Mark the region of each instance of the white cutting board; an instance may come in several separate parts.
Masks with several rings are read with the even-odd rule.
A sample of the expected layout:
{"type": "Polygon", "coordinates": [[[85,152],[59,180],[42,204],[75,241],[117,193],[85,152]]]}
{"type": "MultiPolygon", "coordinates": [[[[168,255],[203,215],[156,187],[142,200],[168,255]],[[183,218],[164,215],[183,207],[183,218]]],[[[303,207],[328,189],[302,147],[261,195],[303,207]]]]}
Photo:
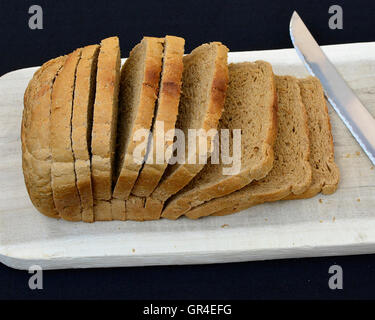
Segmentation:
{"type": "MultiPolygon", "coordinates": [[[[28,68],[9,73],[0,78],[0,261],[9,266],[20,269],[26,269],[36,263],[45,269],[102,267],[211,263],[287,258],[369,253],[375,253],[375,169],[333,110],[329,108],[335,145],[336,160],[341,172],[341,181],[337,192],[330,196],[319,195],[311,199],[294,201],[284,201],[257,206],[231,216],[221,217],[209,217],[195,221],[182,218],[176,221],[165,220],[145,222],[99,222],[90,224],[59,221],[45,217],[34,209],[28,197],[24,184],[21,166],[20,128],[23,105],[23,93],[36,68],[28,68]]],[[[326,53],[371,113],[375,117],[375,42],[322,47],[326,53]]],[[[229,53],[229,62],[251,61],[262,59],[273,63],[274,73],[306,76],[307,72],[293,49],[229,53]]]]}

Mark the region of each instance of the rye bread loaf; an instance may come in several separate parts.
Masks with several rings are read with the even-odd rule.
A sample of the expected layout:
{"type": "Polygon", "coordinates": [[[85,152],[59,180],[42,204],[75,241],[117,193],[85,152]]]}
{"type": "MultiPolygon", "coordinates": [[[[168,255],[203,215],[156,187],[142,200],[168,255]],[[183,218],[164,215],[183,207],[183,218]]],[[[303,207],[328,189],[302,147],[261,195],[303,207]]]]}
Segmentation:
{"type": "Polygon", "coordinates": [[[166,151],[172,144],[174,140],[163,138],[167,135],[173,138],[178,111],[180,96],[182,78],[184,46],[185,40],[182,38],[171,36],[166,36],[164,40],[164,46],[162,70],[161,74],[159,95],[157,101],[152,129],[152,138],[149,143],[151,150],[148,150],[147,160],[144,164],[140,172],[137,180],[132,190],[132,194],[141,197],[146,197],[150,195],[156,187],[160,180],[167,166],[171,155],[165,155],[166,151]],[[157,157],[160,152],[164,156],[161,162],[157,157]]]}
{"type": "Polygon", "coordinates": [[[93,207],[93,201],[91,177],[91,171],[90,150],[93,108],[95,93],[95,84],[97,64],[99,49],[99,45],[92,45],[82,49],[81,58],[77,67],[74,94],[72,122],[72,145],[75,164],[76,182],[81,202],[82,214],[82,221],[89,222],[94,222],[93,207]]]}
{"type": "Polygon", "coordinates": [[[121,71],[120,106],[117,144],[116,155],[116,170],[115,185],[113,197],[118,199],[125,200],[128,198],[136,180],[143,161],[148,143],[149,135],[142,141],[137,141],[136,136],[138,130],[150,130],[154,113],[155,103],[158,94],[160,77],[162,65],[163,46],[164,42],[163,38],[144,37],[141,42],[133,48],[121,71]],[[142,159],[134,159],[133,153],[137,147],[146,146],[144,151],[141,155],[142,159]]]}
{"type": "Polygon", "coordinates": [[[289,76],[280,77],[276,76],[276,87],[278,99],[278,131],[274,149],[275,159],[273,167],[269,174],[260,181],[256,181],[241,189],[223,197],[212,200],[194,208],[185,214],[188,217],[194,219],[212,214],[215,215],[221,215],[230,214],[263,202],[280,200],[291,194],[301,194],[307,190],[311,184],[312,178],[312,172],[309,160],[310,148],[309,135],[306,110],[303,104],[297,79],[289,76]]]}
{"type": "Polygon", "coordinates": [[[52,164],[51,169],[53,198],[57,209],[61,217],[66,220],[73,221],[81,221],[81,203],[77,187],[71,136],[72,130],[73,97],[74,91],[76,70],[81,56],[81,49],[77,49],[68,56],[63,67],[56,78],[53,87],[52,94],[51,117],[50,125],[52,164]]]}
{"type": "Polygon", "coordinates": [[[92,154],[91,161],[91,169],[94,205],[94,212],[95,220],[111,220],[111,210],[97,210],[99,206],[107,208],[109,206],[98,202],[110,201],[112,194],[112,182],[114,166],[114,155],[116,142],[118,107],[118,101],[121,59],[120,54],[119,39],[115,36],[101,41],[101,45],[99,53],[97,66],[96,87],[93,117],[91,144],[91,150],[92,154]]]}
{"type": "Polygon", "coordinates": [[[56,208],[54,203],[51,183],[51,166],[52,162],[50,128],[50,119],[52,96],[51,97],[53,84],[59,71],[65,63],[66,56],[62,56],[47,62],[39,68],[30,81],[24,95],[24,107],[21,128],[22,154],[22,164],[25,183],[29,196],[34,206],[44,215],[55,218],[59,218],[59,213],[56,208]]]}
{"type": "MultiPolygon", "coordinates": [[[[179,111],[176,124],[176,128],[182,131],[187,140],[189,129],[202,129],[207,132],[211,129],[216,129],[223,110],[228,82],[228,73],[227,56],[228,48],[219,42],[213,42],[208,44],[204,44],[195,49],[188,55],[183,58],[184,67],[182,79],[182,90],[179,107],[179,111]]],[[[145,207],[153,207],[154,213],[153,219],[159,219],[165,200],[176,193],[189,183],[194,177],[205,165],[198,163],[196,158],[190,159],[188,153],[188,143],[185,143],[186,148],[185,153],[185,163],[178,163],[168,166],[159,184],[150,197],[146,199],[145,207]],[[191,164],[191,160],[196,161],[196,164],[191,164]]],[[[207,157],[209,157],[212,146],[211,140],[209,137],[206,142],[208,152],[207,157]]]]}
{"type": "MultiPolygon", "coordinates": [[[[207,164],[187,186],[168,200],[161,216],[170,219],[176,219],[192,208],[212,199],[226,195],[244,187],[254,179],[258,180],[264,178],[272,168],[274,156],[273,147],[277,131],[276,117],[277,113],[277,100],[274,76],[271,65],[266,62],[258,61],[254,63],[229,64],[229,83],[223,113],[219,123],[218,130],[225,129],[232,131],[236,129],[241,130],[240,160],[238,171],[224,175],[222,171],[230,167],[224,163],[216,164],[207,164]]],[[[229,142],[228,155],[234,156],[233,137],[229,142]]]]}
{"type": "Polygon", "coordinates": [[[331,194],[336,191],[339,181],[339,169],[334,160],[334,149],[329,116],[323,89],[319,80],[313,76],[308,78],[298,80],[301,92],[302,100],[305,105],[307,112],[310,137],[310,162],[312,169],[312,182],[309,188],[303,193],[298,195],[294,194],[289,195],[284,199],[300,199],[313,197],[320,192],[324,194],[331,194]]]}

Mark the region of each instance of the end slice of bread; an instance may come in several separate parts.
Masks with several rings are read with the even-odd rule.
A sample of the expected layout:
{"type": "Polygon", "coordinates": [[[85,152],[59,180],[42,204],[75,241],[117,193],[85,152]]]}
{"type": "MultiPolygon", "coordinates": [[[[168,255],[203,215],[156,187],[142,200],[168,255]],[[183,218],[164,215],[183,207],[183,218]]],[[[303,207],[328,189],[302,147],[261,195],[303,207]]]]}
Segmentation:
{"type": "Polygon", "coordinates": [[[24,96],[24,107],[21,128],[22,154],[22,164],[25,183],[31,200],[34,206],[44,215],[55,218],[59,218],[59,213],[55,206],[51,183],[51,174],[52,156],[51,145],[50,120],[52,97],[52,89],[56,76],[63,66],[67,56],[62,56],[51,60],[42,65],[34,75],[32,79],[29,83],[24,96]]]}
{"type": "Polygon", "coordinates": [[[97,45],[91,45],[82,49],[81,58],[77,67],[74,95],[72,122],[72,145],[75,164],[76,181],[81,201],[82,213],[82,220],[86,222],[94,222],[93,207],[93,199],[91,177],[91,168],[90,153],[93,105],[95,94],[95,84],[99,46],[97,45]]]}
{"type": "MultiPolygon", "coordinates": [[[[236,173],[223,174],[225,168],[229,170],[229,165],[223,164],[207,164],[187,186],[168,200],[161,216],[170,219],[176,219],[190,209],[210,200],[219,197],[229,194],[247,185],[254,179],[258,180],[264,178],[272,168],[274,156],[273,149],[277,131],[277,101],[274,75],[270,64],[262,61],[251,63],[229,64],[229,84],[225,102],[224,111],[218,126],[219,134],[221,129],[234,130],[241,130],[240,152],[235,151],[240,158],[236,166],[240,165],[236,173]]],[[[234,156],[233,140],[230,138],[228,155],[234,156]]]]}
{"type": "Polygon", "coordinates": [[[276,76],[276,84],[278,100],[278,131],[274,149],[275,157],[274,166],[268,175],[260,181],[255,181],[241,189],[223,197],[212,200],[194,208],[185,214],[188,217],[194,219],[212,214],[213,215],[223,215],[230,214],[261,203],[283,199],[290,194],[301,194],[307,190],[311,184],[312,178],[312,169],[309,161],[310,149],[309,135],[306,110],[303,104],[297,79],[289,76],[276,76]]]}
{"type": "MultiPolygon", "coordinates": [[[[223,110],[228,83],[228,71],[227,58],[228,48],[219,42],[213,42],[208,44],[204,44],[194,50],[183,59],[184,66],[181,99],[180,97],[179,111],[176,128],[183,131],[187,141],[188,129],[202,129],[207,132],[211,129],[216,129],[223,110]]],[[[162,203],[189,183],[199,172],[204,166],[204,164],[199,164],[195,157],[196,164],[189,163],[192,159],[188,158],[188,144],[186,143],[186,153],[185,163],[178,163],[168,166],[159,184],[150,197],[153,199],[148,202],[153,202],[162,203]]],[[[207,157],[209,157],[212,146],[211,139],[207,138],[207,157]]],[[[155,214],[155,218],[160,217],[160,212],[155,214]]]]}
{"type": "Polygon", "coordinates": [[[56,207],[62,218],[71,221],[81,221],[81,203],[76,183],[76,175],[75,171],[71,137],[72,129],[73,96],[74,92],[76,70],[81,56],[81,49],[77,49],[68,56],[63,67],[56,78],[53,86],[52,95],[51,117],[50,128],[51,140],[52,168],[51,166],[53,196],[56,207]]]}
{"type": "Polygon", "coordinates": [[[184,39],[172,36],[166,36],[164,40],[164,46],[162,70],[161,75],[159,95],[157,101],[155,112],[154,122],[152,128],[151,150],[148,151],[148,155],[145,163],[132,190],[132,194],[141,197],[147,197],[153,192],[160,180],[168,164],[169,157],[165,157],[166,151],[173,142],[171,138],[164,142],[166,135],[173,137],[178,112],[178,108],[180,97],[183,67],[184,39]],[[157,156],[161,153],[163,156],[163,161],[158,161],[157,156]]]}
{"type": "MultiPolygon", "coordinates": [[[[116,36],[101,41],[101,45],[98,58],[96,82],[96,89],[93,116],[93,123],[91,141],[91,150],[92,154],[91,163],[91,169],[93,193],[94,202],[105,201],[110,201],[112,194],[112,183],[114,164],[114,156],[116,141],[117,128],[118,100],[120,73],[120,63],[121,65],[119,40],[116,36]]],[[[109,216],[104,218],[110,220],[111,216],[110,210],[105,213],[97,211],[100,206],[94,206],[94,214],[109,216]]]]}
{"type": "Polygon", "coordinates": [[[128,198],[142,166],[148,143],[149,135],[142,141],[136,140],[139,130],[150,130],[154,113],[155,103],[158,94],[163,52],[164,39],[149,37],[144,37],[140,43],[133,48],[121,71],[120,108],[118,131],[115,186],[113,194],[114,198],[125,200],[128,198]],[[140,155],[142,159],[135,159],[133,154],[136,148],[145,145],[144,152],[140,155]]]}
{"type": "Polygon", "coordinates": [[[340,176],[339,169],[334,160],[334,149],[329,116],[323,89],[319,80],[313,77],[298,80],[301,91],[302,100],[306,107],[307,111],[311,143],[310,162],[312,169],[312,184],[304,193],[297,195],[291,194],[284,199],[302,199],[312,197],[321,192],[324,194],[331,194],[336,191],[339,181],[340,176]]]}

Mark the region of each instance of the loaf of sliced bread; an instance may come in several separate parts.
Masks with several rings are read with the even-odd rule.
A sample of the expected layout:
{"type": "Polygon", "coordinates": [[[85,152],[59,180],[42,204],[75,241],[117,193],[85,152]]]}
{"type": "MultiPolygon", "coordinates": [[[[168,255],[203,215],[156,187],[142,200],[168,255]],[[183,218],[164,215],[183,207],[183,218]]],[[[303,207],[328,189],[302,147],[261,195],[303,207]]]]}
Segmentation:
{"type": "MultiPolygon", "coordinates": [[[[204,44],[194,50],[183,59],[184,67],[182,81],[182,91],[180,99],[179,110],[176,127],[182,131],[187,141],[188,129],[202,129],[207,132],[211,129],[216,129],[223,110],[225,97],[228,84],[228,73],[227,56],[228,48],[219,42],[213,42],[208,44],[204,44]]],[[[186,149],[185,153],[186,157],[184,163],[178,163],[168,166],[158,186],[146,201],[145,206],[154,208],[155,219],[159,218],[163,207],[163,203],[171,196],[176,193],[189,183],[194,177],[205,166],[194,159],[189,159],[188,147],[188,143],[185,143],[186,149]],[[192,165],[191,160],[197,163],[192,165]]],[[[211,138],[207,138],[207,145],[208,157],[212,148],[211,138]]]]}
{"type": "MultiPolygon", "coordinates": [[[[220,120],[218,128],[220,133],[221,129],[228,129],[232,134],[234,129],[241,130],[240,153],[236,150],[240,163],[231,165],[241,166],[235,172],[224,175],[224,168],[228,168],[229,164],[207,164],[187,186],[168,200],[161,216],[170,219],[176,219],[192,208],[212,199],[226,195],[244,187],[254,179],[258,180],[264,178],[272,168],[274,156],[273,147],[277,131],[276,117],[277,113],[277,101],[274,75],[270,64],[262,61],[251,63],[229,64],[229,84],[223,114],[220,120]]],[[[229,155],[234,155],[233,140],[229,140],[229,155]]]]}
{"type": "Polygon", "coordinates": [[[21,128],[22,154],[22,163],[24,178],[27,190],[33,205],[44,215],[55,218],[59,218],[59,213],[56,208],[54,203],[51,183],[51,168],[52,162],[51,139],[50,130],[51,98],[53,84],[58,73],[65,63],[66,56],[62,56],[51,60],[42,65],[34,75],[27,88],[24,95],[24,107],[21,128]]]}
{"type": "Polygon", "coordinates": [[[308,78],[299,80],[299,84],[301,92],[302,100],[306,107],[307,111],[308,121],[310,136],[310,162],[312,169],[312,182],[309,188],[302,194],[291,194],[284,199],[300,199],[313,197],[320,192],[324,194],[332,194],[337,188],[339,181],[339,169],[334,160],[334,149],[329,116],[323,89],[319,80],[313,76],[308,78]]]}
{"type": "Polygon", "coordinates": [[[132,190],[132,194],[141,197],[146,197],[150,195],[156,187],[160,180],[168,164],[170,157],[166,156],[166,151],[174,141],[171,139],[163,139],[167,134],[173,137],[176,120],[177,118],[181,87],[183,66],[184,43],[184,39],[172,36],[166,36],[164,40],[164,48],[162,69],[159,94],[156,106],[153,126],[152,131],[151,150],[148,151],[148,160],[144,165],[132,190]],[[163,162],[156,158],[158,153],[163,155],[163,162]]]}
{"type": "Polygon", "coordinates": [[[113,197],[118,199],[125,200],[128,198],[136,180],[143,161],[148,143],[149,136],[140,141],[136,139],[136,135],[139,130],[150,130],[154,114],[155,102],[158,95],[160,76],[162,64],[164,38],[144,37],[141,42],[133,48],[121,71],[120,106],[117,144],[116,155],[116,170],[115,185],[113,197]],[[142,144],[146,147],[141,155],[142,159],[134,159],[133,151],[142,144]]]}
{"type": "Polygon", "coordinates": [[[52,168],[51,166],[53,196],[56,207],[61,217],[66,220],[73,221],[81,221],[81,203],[77,187],[71,136],[72,130],[73,97],[74,91],[76,70],[81,56],[81,49],[77,49],[68,56],[63,67],[56,78],[53,86],[52,95],[51,118],[50,126],[52,159],[52,168]]]}
{"type": "Polygon", "coordinates": [[[96,87],[93,117],[91,144],[91,150],[92,154],[91,161],[91,169],[94,204],[94,212],[95,220],[111,220],[111,214],[110,205],[98,203],[104,201],[110,201],[112,194],[112,185],[114,165],[114,155],[116,142],[117,126],[120,67],[121,63],[119,41],[118,37],[113,37],[102,40],[99,53],[97,66],[96,87]],[[103,211],[103,207],[108,209],[103,211]]]}
{"type": "Polygon", "coordinates": [[[33,205],[46,216],[84,222],[120,220],[147,221],[161,218],[176,219],[182,215],[195,219],[209,215],[220,216],[234,213],[265,202],[310,198],[319,193],[330,194],[336,191],[340,177],[339,169],[335,162],[330,120],[322,86],[317,78],[296,79],[290,76],[274,76],[271,65],[262,61],[227,64],[228,49],[219,42],[205,43],[184,57],[184,39],[168,35],[164,38],[145,37],[132,50],[122,69],[118,37],[104,39],[101,44],[78,49],[68,55],[48,61],[33,76],[24,94],[24,107],[21,126],[22,164],[26,187],[33,205]],[[236,129],[241,131],[241,143],[233,141],[236,129]],[[223,144],[223,134],[229,132],[228,145],[223,144]],[[191,153],[191,142],[196,144],[196,153],[191,153]],[[192,128],[198,132],[198,137],[190,136],[192,128]],[[223,162],[223,157],[236,162],[223,162]],[[212,136],[217,128],[219,135],[212,136]]]}
{"type": "Polygon", "coordinates": [[[74,94],[72,122],[72,146],[75,163],[76,182],[81,201],[82,213],[82,221],[89,222],[94,222],[93,207],[93,199],[91,177],[91,170],[90,151],[92,123],[93,107],[95,95],[95,84],[97,64],[99,49],[99,45],[92,45],[82,49],[81,58],[77,67],[74,94]]]}
{"type": "Polygon", "coordinates": [[[194,219],[212,214],[217,215],[221,215],[233,213],[263,202],[280,200],[291,194],[301,194],[307,190],[311,184],[312,178],[312,171],[309,159],[310,151],[309,134],[306,110],[303,104],[297,79],[289,76],[280,77],[276,76],[276,85],[278,100],[278,129],[276,141],[274,149],[275,159],[273,167],[269,174],[260,181],[256,181],[241,189],[223,197],[212,200],[194,208],[185,214],[188,217],[194,219]]]}

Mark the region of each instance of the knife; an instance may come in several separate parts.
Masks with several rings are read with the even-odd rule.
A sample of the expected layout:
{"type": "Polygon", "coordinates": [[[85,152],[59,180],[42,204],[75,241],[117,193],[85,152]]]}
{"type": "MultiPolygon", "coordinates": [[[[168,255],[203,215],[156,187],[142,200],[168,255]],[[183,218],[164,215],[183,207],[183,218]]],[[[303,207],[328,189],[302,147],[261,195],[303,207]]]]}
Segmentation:
{"type": "Polygon", "coordinates": [[[374,165],[375,165],[375,120],[335,68],[321,49],[297,13],[298,12],[294,12],[290,22],[290,34],[292,42],[299,56],[311,75],[316,76],[321,82],[327,98],[330,103],[374,165]]]}

